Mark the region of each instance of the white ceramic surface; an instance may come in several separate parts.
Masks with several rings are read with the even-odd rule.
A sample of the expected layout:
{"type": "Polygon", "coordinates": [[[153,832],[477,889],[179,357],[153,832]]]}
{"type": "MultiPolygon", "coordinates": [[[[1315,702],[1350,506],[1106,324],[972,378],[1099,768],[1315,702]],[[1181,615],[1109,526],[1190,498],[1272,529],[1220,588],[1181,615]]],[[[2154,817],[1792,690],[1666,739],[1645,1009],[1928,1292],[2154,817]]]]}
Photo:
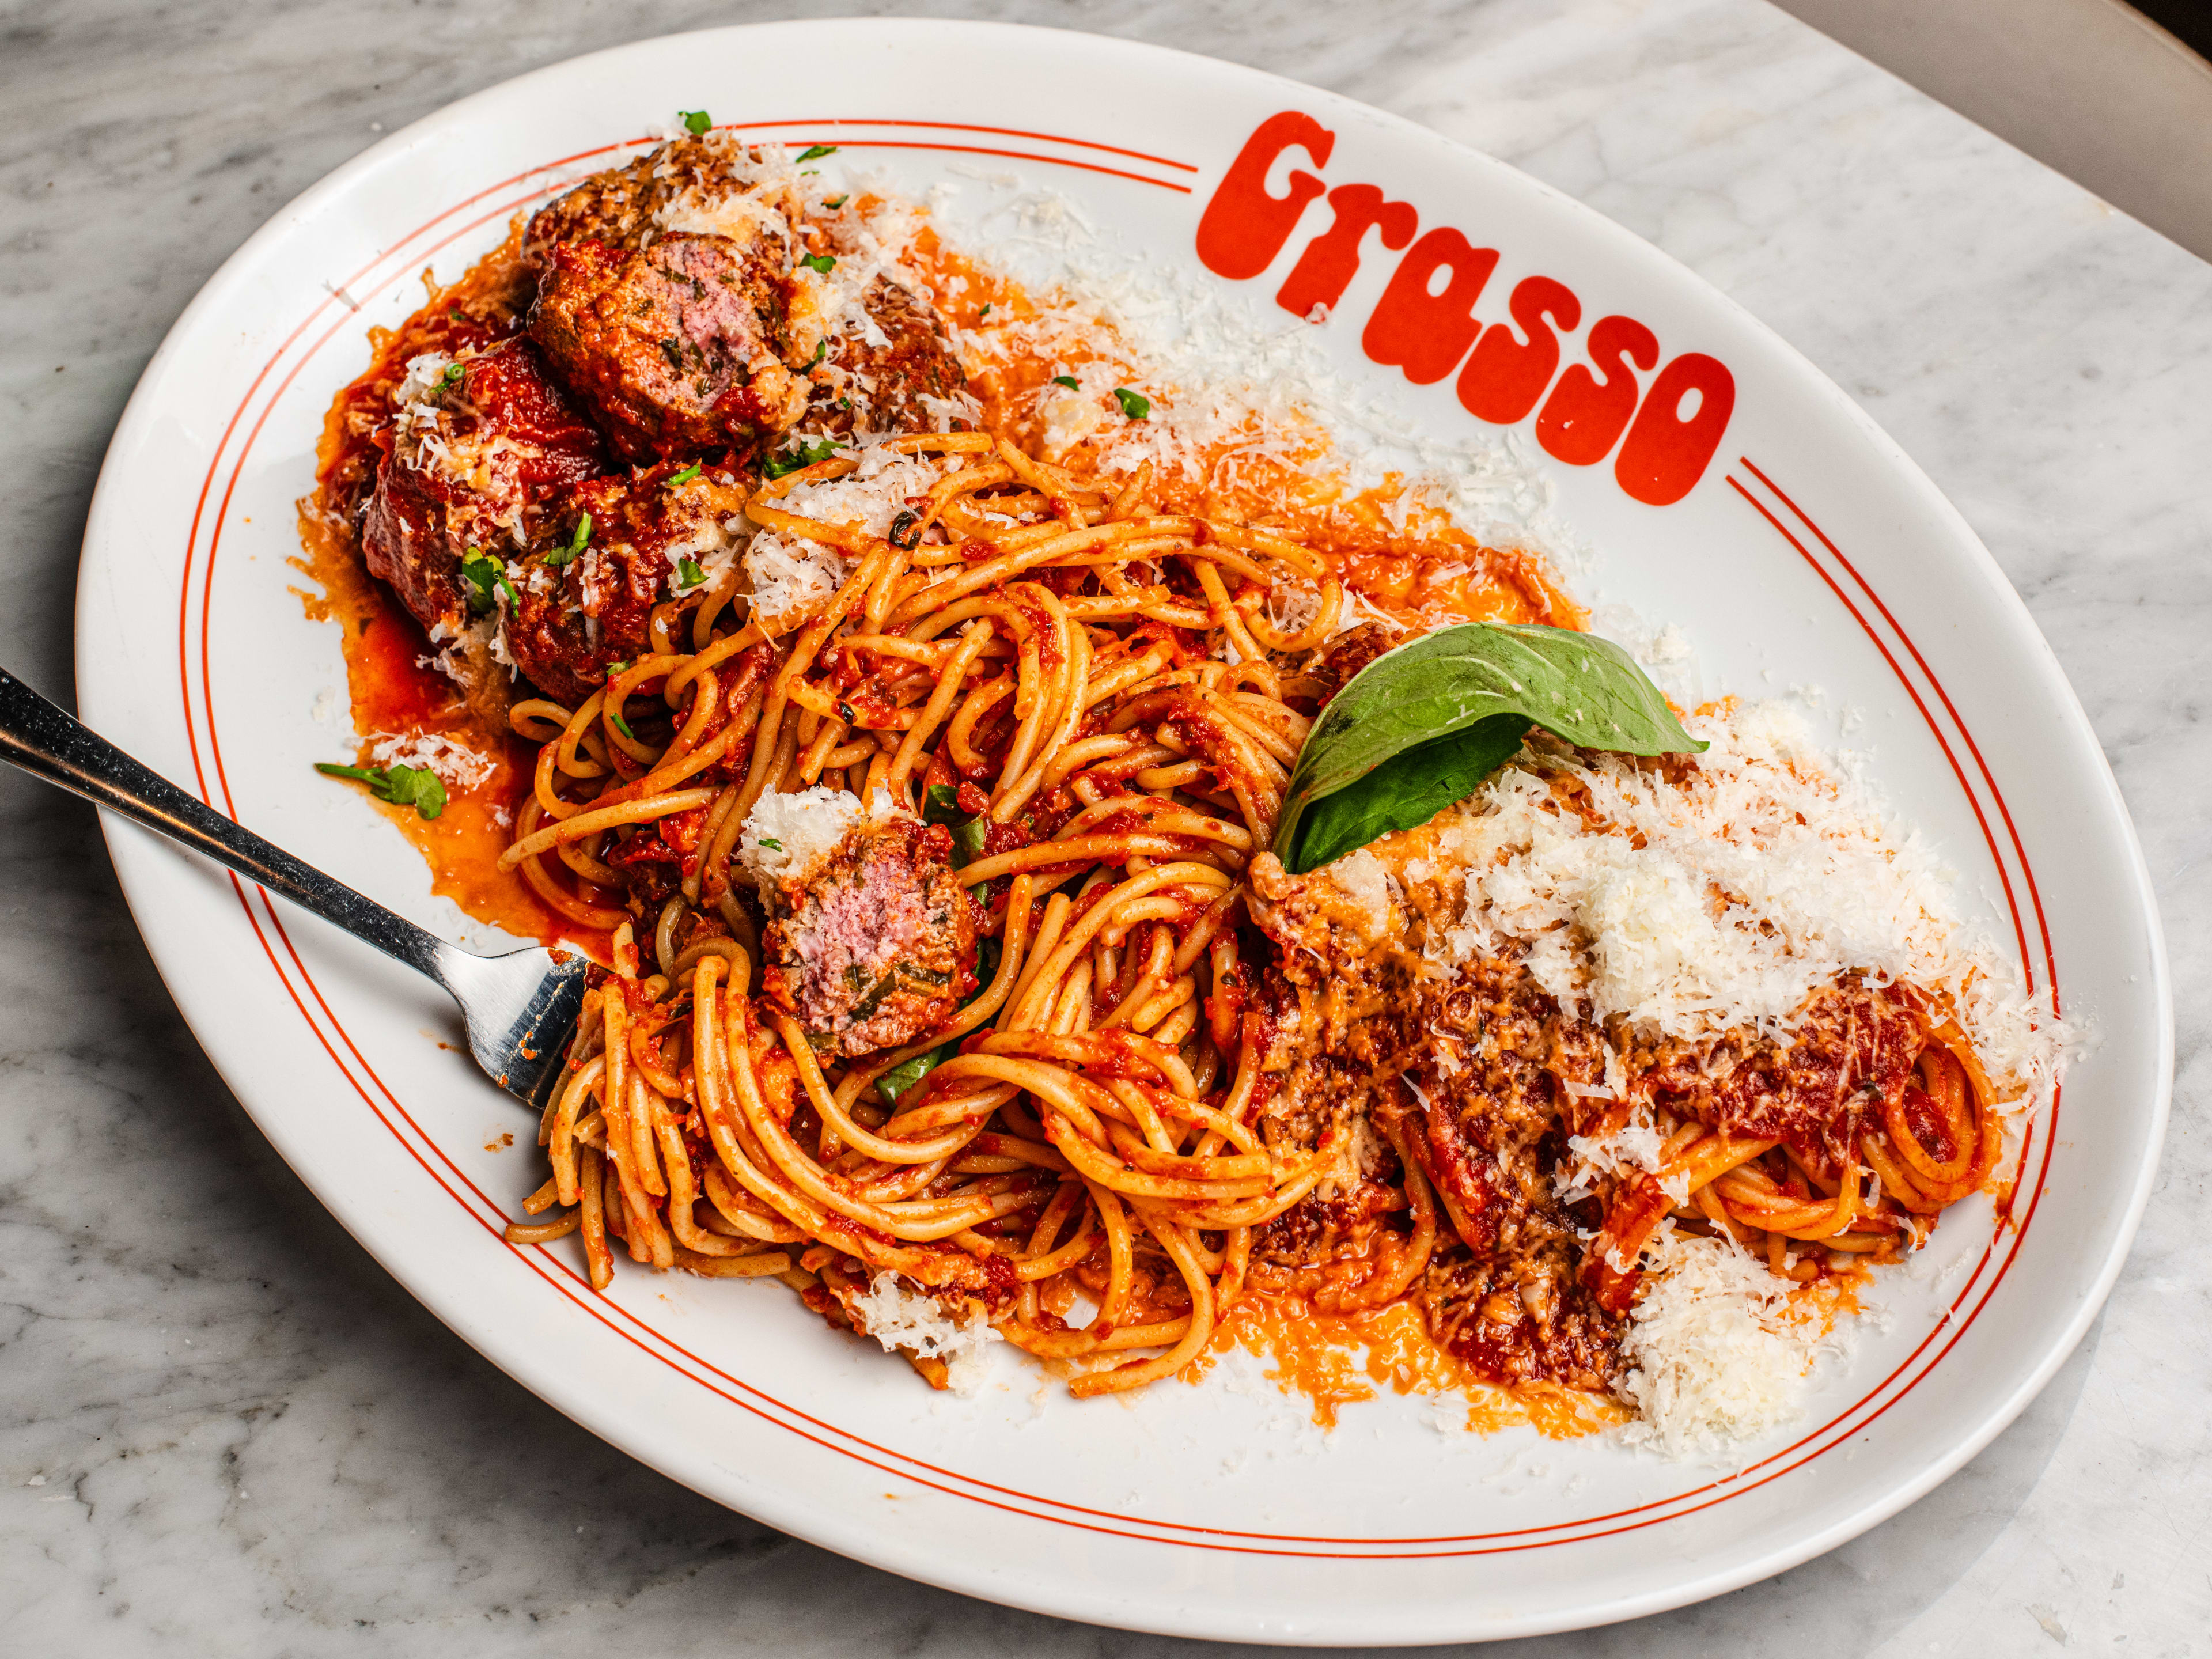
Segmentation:
{"type": "MultiPolygon", "coordinates": [[[[1418,1402],[1378,1400],[1322,1437],[1265,1390],[1154,1389],[1133,1405],[1071,1403],[1011,1362],[976,1402],[932,1397],[770,1290],[622,1274],[603,1306],[579,1288],[561,1255],[501,1246],[495,1218],[535,1182],[483,1143],[513,1115],[440,1042],[451,1022],[406,973],[127,830],[109,836],[135,914],[193,1029],[270,1139],[351,1231],[440,1316],[537,1393],[659,1468],[752,1515],[880,1565],[983,1595],[1101,1622],[1249,1639],[1418,1642],[1569,1627],[1680,1603],[1769,1574],[1852,1535],[1940,1480],[2018,1412],[2087,1326],[2123,1256],[2156,1160],[2171,1057],[2163,961],[2142,866],[2104,761],[2034,626],[1961,520],[1856,408],[1760,326],[1644,244],[1516,173],[1393,118],[1248,70],[1114,42],[974,27],[873,22],[695,34],[582,58],[471,98],[372,149],[282,213],[210,283],[149,370],[111,448],[79,585],[79,699],[87,718],[260,830],[428,922],[444,915],[398,836],[307,769],[348,743],[312,714],[316,690],[342,684],[335,637],[302,620],[285,565],[323,405],[362,362],[362,331],[405,313],[425,262],[449,277],[587,153],[652,132],[681,106],[842,145],[919,191],[949,177],[977,198],[1000,171],[1065,193],[1150,270],[1209,283],[1190,252],[1200,206],[1260,120],[1296,108],[1337,134],[1328,181],[1371,181],[1503,253],[1483,313],[1495,319],[1510,283],[1538,269],[1655,331],[1664,349],[1720,357],[1737,387],[1727,447],[1686,500],[1662,509],[1628,501],[1608,467],[1553,467],[1559,515],[1593,552],[1582,592],[1686,628],[1712,686],[1750,692],[1816,683],[1878,738],[1882,787],[1952,858],[1967,907],[2022,946],[2105,1039],[2068,1082],[2059,1134],[2039,1126],[2018,1232],[1954,1217],[1932,1251],[1950,1314],[1904,1313],[1824,1383],[1811,1418],[1733,1482],[1594,1443],[1529,1443],[1510,1492],[1485,1480],[1499,1446],[1437,1435],[1418,1402]],[[913,127],[944,115],[915,69],[935,62],[989,88],[988,137],[913,127]],[[836,62],[836,93],[782,91],[758,67],[793,58],[836,62]]],[[[1386,269],[1371,258],[1321,339],[1339,370],[1447,442],[1482,435],[1443,384],[1419,389],[1361,357],[1356,331],[1386,269]]],[[[1261,303],[1321,221],[1319,208],[1254,289],[1261,303]]]]}

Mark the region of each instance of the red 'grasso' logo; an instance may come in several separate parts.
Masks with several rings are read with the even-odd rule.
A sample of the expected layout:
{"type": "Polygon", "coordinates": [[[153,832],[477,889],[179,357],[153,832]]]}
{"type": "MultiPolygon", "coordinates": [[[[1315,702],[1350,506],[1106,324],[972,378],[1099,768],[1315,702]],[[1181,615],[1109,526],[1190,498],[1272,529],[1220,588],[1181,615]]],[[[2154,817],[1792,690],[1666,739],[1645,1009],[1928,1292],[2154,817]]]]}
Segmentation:
{"type": "Polygon", "coordinates": [[[1282,112],[1255,129],[1209,199],[1196,232],[1196,252],[1209,270],[1229,280],[1247,281],[1266,272],[1286,246],[1310,205],[1325,195],[1334,222],[1305,246],[1275,296],[1294,315],[1316,319],[1334,311],[1357,273],[1368,233],[1401,257],[1361,334],[1365,355],[1419,385],[1432,385],[1457,371],[1456,396],[1468,412],[1492,424],[1514,425],[1535,412],[1535,438],[1547,453],[1565,464],[1588,467],[1614,455],[1614,477],[1631,498],[1654,506],[1671,505],[1692,491],[1718,448],[1733,410],[1735,383],[1725,364],[1701,352],[1674,356],[1645,386],[1638,375],[1659,365],[1660,344],[1650,327],[1625,315],[1605,315],[1589,324],[1581,362],[1560,369],[1561,338],[1580,328],[1583,306],[1571,289],[1548,276],[1530,276],[1516,283],[1504,302],[1508,318],[1485,325],[1475,308],[1500,258],[1498,249],[1475,246],[1455,228],[1420,228],[1417,210],[1367,183],[1328,186],[1320,176],[1292,167],[1282,195],[1268,191],[1268,173],[1289,150],[1302,150],[1316,168],[1327,167],[1336,136],[1304,112],[1282,112]]]}

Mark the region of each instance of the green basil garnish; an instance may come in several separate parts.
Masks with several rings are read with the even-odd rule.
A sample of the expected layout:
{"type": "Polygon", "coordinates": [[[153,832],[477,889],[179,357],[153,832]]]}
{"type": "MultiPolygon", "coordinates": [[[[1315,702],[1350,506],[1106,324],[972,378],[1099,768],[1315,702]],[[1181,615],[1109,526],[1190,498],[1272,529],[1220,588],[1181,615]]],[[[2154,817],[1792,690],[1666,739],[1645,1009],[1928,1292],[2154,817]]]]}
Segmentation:
{"type": "Polygon", "coordinates": [[[953,825],[959,823],[963,816],[959,809],[957,786],[940,783],[927,786],[924,792],[921,816],[925,823],[953,825]]]}
{"type": "Polygon", "coordinates": [[[557,546],[545,555],[543,562],[549,568],[560,568],[570,564],[586,549],[592,532],[592,514],[586,512],[580,515],[571,540],[568,544],[557,546]]]}
{"type": "Polygon", "coordinates": [[[836,154],[838,147],[814,144],[804,150],[797,159],[799,163],[817,160],[836,154]]]}
{"type": "Polygon", "coordinates": [[[1707,745],[1689,738],[1660,692],[1620,647],[1589,634],[1540,625],[1468,623],[1437,630],[1387,653],[1353,678],[1317,718],[1298,756],[1277,827],[1273,849],[1292,873],[1308,872],[1389,833],[1424,823],[1443,807],[1467,798],[1519,749],[1531,726],[1539,726],[1581,747],[1644,756],[1701,752],[1707,745]]]}
{"type": "Polygon", "coordinates": [[[829,459],[835,454],[835,441],[825,437],[818,440],[803,441],[785,453],[767,458],[762,464],[763,475],[769,479],[775,479],[803,468],[829,459]]]}
{"type": "Polygon", "coordinates": [[[805,257],[798,260],[799,264],[826,276],[832,270],[836,263],[836,257],[826,254],[816,254],[805,257]]]}
{"type": "Polygon", "coordinates": [[[1065,374],[1053,376],[1051,383],[1073,390],[1080,390],[1079,382],[1075,376],[1065,374]]]}
{"type": "Polygon", "coordinates": [[[712,122],[708,113],[703,110],[679,112],[682,122],[688,132],[693,136],[702,136],[711,129],[712,122]]]}
{"type": "Polygon", "coordinates": [[[689,556],[678,559],[677,571],[678,580],[684,588],[694,588],[704,584],[706,578],[702,568],[689,556]]]}
{"type": "Polygon", "coordinates": [[[1133,421],[1146,419],[1151,409],[1150,399],[1125,387],[1116,387],[1113,393],[1126,417],[1133,421]]]}
{"type": "Polygon", "coordinates": [[[396,765],[385,769],[367,769],[317,763],[314,769],[323,774],[359,781],[368,786],[377,799],[392,804],[413,806],[424,820],[436,819],[447,805],[447,792],[436,774],[428,769],[396,765]]]}

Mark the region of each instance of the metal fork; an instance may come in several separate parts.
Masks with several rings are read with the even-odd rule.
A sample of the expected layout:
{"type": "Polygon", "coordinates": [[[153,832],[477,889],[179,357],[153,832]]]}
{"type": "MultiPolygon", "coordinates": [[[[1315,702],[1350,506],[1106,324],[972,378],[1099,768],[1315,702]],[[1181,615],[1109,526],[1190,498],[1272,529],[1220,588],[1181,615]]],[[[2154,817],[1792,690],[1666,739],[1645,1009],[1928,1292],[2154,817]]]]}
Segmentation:
{"type": "Polygon", "coordinates": [[[486,957],[450,944],[309,866],[179,789],[0,668],[0,758],[197,850],[431,977],[452,995],[462,1012],[472,1055],[501,1089],[541,1110],[562,1072],[561,1063],[580,1009],[586,963],[579,956],[560,963],[541,946],[486,957]]]}

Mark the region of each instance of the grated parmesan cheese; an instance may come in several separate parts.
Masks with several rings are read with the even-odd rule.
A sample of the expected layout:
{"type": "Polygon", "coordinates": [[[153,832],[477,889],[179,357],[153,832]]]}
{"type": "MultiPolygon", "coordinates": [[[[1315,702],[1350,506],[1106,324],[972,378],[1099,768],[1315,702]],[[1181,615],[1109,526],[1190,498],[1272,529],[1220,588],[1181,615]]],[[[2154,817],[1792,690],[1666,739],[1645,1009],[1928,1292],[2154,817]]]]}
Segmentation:
{"type": "Polygon", "coordinates": [[[979,1306],[974,1309],[965,1324],[953,1320],[933,1297],[904,1289],[895,1273],[884,1270],[873,1275],[866,1292],[853,1295],[844,1304],[863,1329],[889,1352],[906,1350],[921,1358],[942,1359],[945,1364],[947,1389],[963,1396],[974,1396],[988,1376],[989,1346],[1004,1340],[988,1323],[979,1306]]]}
{"type": "Polygon", "coordinates": [[[1644,1249],[1650,1269],[1621,1347],[1631,1367],[1621,1386],[1640,1418],[1617,1431],[1623,1441],[1674,1457],[1723,1458],[1739,1443],[1754,1440],[1802,1414],[1818,1356],[1843,1349],[1844,1339],[1791,1304],[1790,1283],[1771,1274],[1762,1261],[1728,1241],[1680,1232],[1668,1220],[1655,1230],[1644,1249]]]}
{"type": "Polygon", "coordinates": [[[757,800],[742,827],[738,857],[739,864],[760,882],[776,882],[798,876],[830,854],[849,830],[866,816],[863,803],[851,793],[818,785],[790,794],[768,791],[757,800]]]}
{"type": "Polygon", "coordinates": [[[380,769],[400,765],[430,770],[452,787],[468,789],[487,781],[495,771],[495,763],[477,751],[449,737],[437,734],[371,733],[368,757],[373,765],[380,769]]]}

